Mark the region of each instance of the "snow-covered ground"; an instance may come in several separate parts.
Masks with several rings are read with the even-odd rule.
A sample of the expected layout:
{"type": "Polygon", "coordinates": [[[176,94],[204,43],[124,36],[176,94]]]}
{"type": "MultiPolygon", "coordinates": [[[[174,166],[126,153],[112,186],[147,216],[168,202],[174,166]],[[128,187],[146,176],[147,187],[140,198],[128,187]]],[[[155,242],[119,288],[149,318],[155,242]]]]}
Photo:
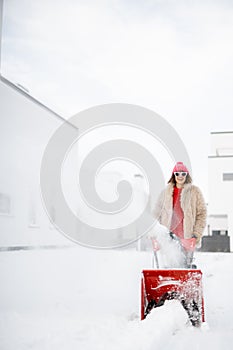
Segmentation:
{"type": "Polygon", "coordinates": [[[193,328],[187,321],[187,316],[180,304],[176,301],[167,301],[164,306],[153,310],[146,320],[140,322],[140,278],[142,269],[151,268],[152,260],[152,252],[138,252],[134,250],[118,250],[106,251],[84,248],[77,245],[72,248],[0,252],[0,273],[1,277],[0,298],[0,350],[22,350],[26,349],[41,350],[100,350],[104,349],[113,350],[117,349],[126,350],[172,349],[177,350],[182,348],[195,349],[231,349],[233,341],[233,305],[232,301],[233,289],[233,253],[196,253],[196,262],[203,272],[206,322],[200,329],[193,328]]]}

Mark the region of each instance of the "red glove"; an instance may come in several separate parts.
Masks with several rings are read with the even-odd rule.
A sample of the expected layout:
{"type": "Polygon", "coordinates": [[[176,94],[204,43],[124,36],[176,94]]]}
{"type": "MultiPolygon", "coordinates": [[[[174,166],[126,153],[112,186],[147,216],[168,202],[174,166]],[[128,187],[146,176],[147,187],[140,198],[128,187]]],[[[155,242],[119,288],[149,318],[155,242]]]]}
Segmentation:
{"type": "Polygon", "coordinates": [[[187,251],[193,251],[195,250],[196,242],[196,238],[190,238],[188,239],[182,239],[180,240],[183,248],[187,251]]]}
{"type": "Polygon", "coordinates": [[[154,238],[151,238],[153,250],[154,251],[156,252],[157,251],[160,249],[158,241],[154,238]]]}

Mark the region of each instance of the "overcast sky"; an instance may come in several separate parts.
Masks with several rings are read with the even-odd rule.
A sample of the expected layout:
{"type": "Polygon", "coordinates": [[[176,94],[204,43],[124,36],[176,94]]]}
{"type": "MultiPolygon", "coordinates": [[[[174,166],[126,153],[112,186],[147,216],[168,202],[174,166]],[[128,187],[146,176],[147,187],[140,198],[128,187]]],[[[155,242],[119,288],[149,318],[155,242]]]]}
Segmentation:
{"type": "Polygon", "coordinates": [[[105,103],[122,102],[135,104],[152,109],[166,119],[178,132],[188,151],[192,162],[194,182],[202,188],[207,198],[208,184],[207,165],[210,152],[210,131],[233,131],[233,2],[221,0],[204,1],[172,0],[137,1],[117,0],[113,1],[75,0],[42,0],[38,1],[24,0],[5,0],[4,4],[1,74],[17,84],[24,86],[30,94],[58,113],[67,118],[86,108],[105,103]]]}

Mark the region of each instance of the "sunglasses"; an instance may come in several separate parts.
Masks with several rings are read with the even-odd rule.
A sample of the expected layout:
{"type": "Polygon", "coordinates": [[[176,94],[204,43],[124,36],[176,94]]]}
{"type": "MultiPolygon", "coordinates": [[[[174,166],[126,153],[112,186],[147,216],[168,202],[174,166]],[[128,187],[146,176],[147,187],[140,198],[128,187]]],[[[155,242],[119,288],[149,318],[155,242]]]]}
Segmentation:
{"type": "Polygon", "coordinates": [[[174,174],[176,177],[181,176],[185,177],[185,175],[186,177],[188,173],[186,172],[174,172],[174,174]]]}

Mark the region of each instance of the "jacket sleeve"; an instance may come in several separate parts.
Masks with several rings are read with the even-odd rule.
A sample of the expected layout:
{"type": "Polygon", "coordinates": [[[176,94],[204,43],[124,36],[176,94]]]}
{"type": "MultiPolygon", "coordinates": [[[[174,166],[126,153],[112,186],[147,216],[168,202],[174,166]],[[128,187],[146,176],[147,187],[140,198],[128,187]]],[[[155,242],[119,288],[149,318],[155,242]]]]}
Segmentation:
{"type": "Polygon", "coordinates": [[[199,242],[202,236],[204,229],[206,225],[206,220],[207,212],[205,202],[202,194],[199,188],[196,187],[197,192],[196,196],[196,217],[193,231],[193,235],[197,238],[197,243],[199,242]]]}
{"type": "Polygon", "coordinates": [[[153,216],[160,222],[162,210],[164,205],[164,201],[165,191],[163,190],[160,194],[156,202],[152,212],[153,216]]]}

